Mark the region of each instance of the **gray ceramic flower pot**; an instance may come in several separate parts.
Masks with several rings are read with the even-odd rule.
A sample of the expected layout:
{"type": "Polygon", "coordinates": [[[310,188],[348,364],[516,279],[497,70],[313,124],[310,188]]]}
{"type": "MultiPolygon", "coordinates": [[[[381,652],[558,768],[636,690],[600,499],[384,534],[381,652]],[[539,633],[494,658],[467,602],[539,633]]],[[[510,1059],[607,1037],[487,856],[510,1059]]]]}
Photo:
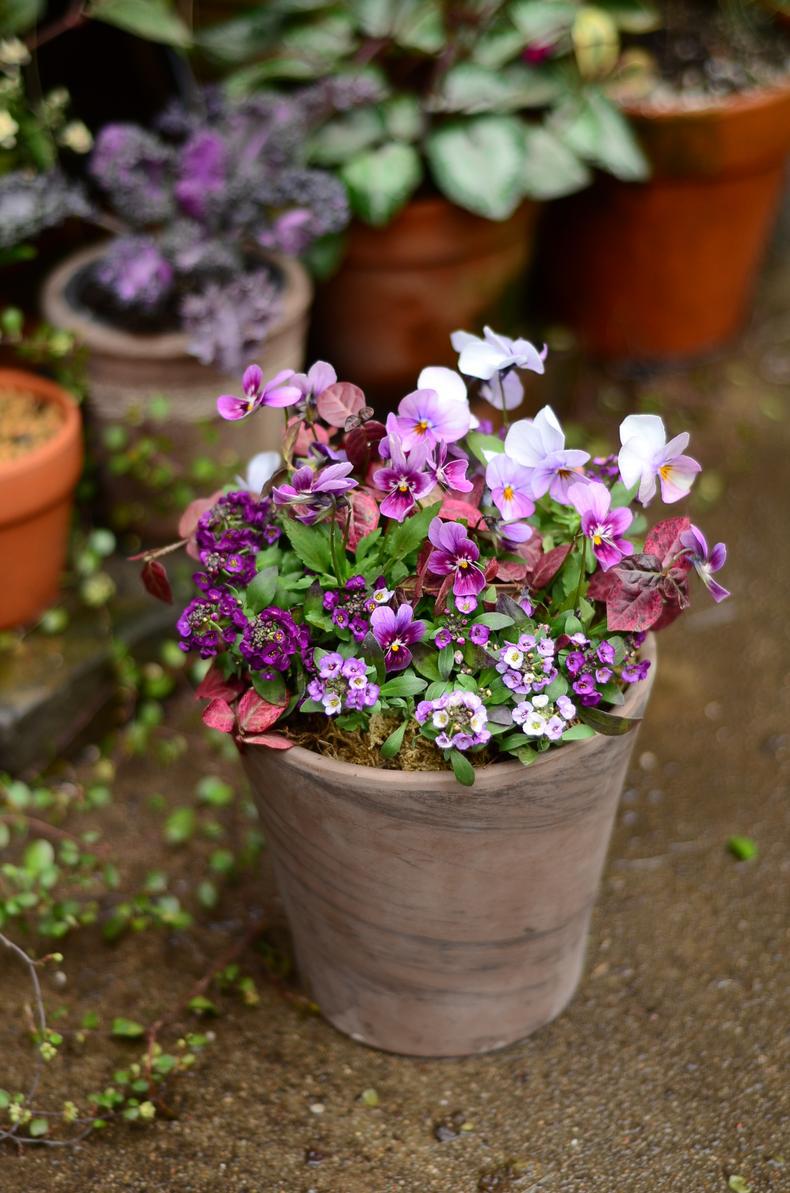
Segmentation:
{"type": "MultiPolygon", "coordinates": [[[[581,977],[588,931],[624,777],[635,744],[636,730],[617,737],[597,736],[550,751],[529,768],[510,761],[481,769],[471,790],[458,785],[450,772],[412,773],[350,765],[297,747],[285,752],[249,746],[242,753],[271,852],[276,878],[290,923],[299,971],[328,1021],[355,1040],[389,1051],[416,1056],[457,1056],[495,1050],[529,1035],[556,1017],[570,1001],[581,977]]],[[[655,644],[648,638],[643,654],[653,662],[647,679],[628,689],[622,715],[642,717],[655,675],[655,644]]]]}

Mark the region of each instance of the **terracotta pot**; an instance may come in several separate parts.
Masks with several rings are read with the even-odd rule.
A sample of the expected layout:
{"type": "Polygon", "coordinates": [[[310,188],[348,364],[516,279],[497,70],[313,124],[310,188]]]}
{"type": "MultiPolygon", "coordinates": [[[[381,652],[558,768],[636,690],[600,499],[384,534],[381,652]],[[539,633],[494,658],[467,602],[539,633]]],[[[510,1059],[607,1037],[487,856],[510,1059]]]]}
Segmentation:
{"type": "MultiPolygon", "coordinates": [[[[291,926],[299,969],[327,1020],[353,1039],[388,1051],[417,1056],[453,1056],[490,1051],[519,1040],[555,1018],[572,999],[582,971],[588,928],[621,789],[636,734],[593,738],[544,754],[530,769],[510,761],[479,770],[474,788],[460,787],[449,772],[412,773],[353,766],[298,748],[283,752],[248,746],[243,755],[271,853],[276,879],[291,926]]],[[[629,690],[623,712],[640,717],[646,706],[656,666],[645,681],[629,690]]],[[[655,644],[649,639],[645,650],[655,665],[655,644]]]]}
{"type": "Polygon", "coordinates": [[[426,364],[454,365],[456,359],[448,337],[457,327],[477,331],[487,319],[495,320],[509,285],[521,279],[529,259],[537,204],[526,203],[506,221],[491,221],[471,214],[439,197],[415,199],[385,228],[354,224],[349,235],[347,252],[339,272],[318,290],[314,328],[317,353],[332,361],[341,377],[358,383],[378,409],[389,408],[416,385],[417,375],[426,364]]]}
{"type": "Polygon", "coordinates": [[[30,622],[55,599],[66,555],[74,490],[80,475],[83,455],[80,412],[74,400],[58,385],[25,371],[1,369],[0,387],[27,391],[59,407],[62,413],[62,423],[54,435],[29,453],[9,461],[0,461],[0,589],[0,630],[30,622]]]}
{"type": "MultiPolygon", "coordinates": [[[[89,248],[68,258],[49,278],[43,290],[43,312],[49,322],[72,331],[87,348],[89,438],[99,462],[102,485],[110,510],[123,506],[128,526],[137,530],[148,543],[167,541],[175,536],[182,502],[173,500],[174,485],[180,477],[190,477],[195,460],[208,456],[223,466],[229,481],[256,451],[279,448],[285,418],[280,410],[260,411],[255,418],[234,423],[221,420],[216,413],[216,397],[223,392],[238,392],[241,376],[225,377],[188,355],[186,337],[179,332],[153,335],[130,334],[102,321],[75,300],[75,276],[102,254],[102,246],[89,248]],[[130,447],[145,437],[165,440],[168,463],[175,468],[174,482],[158,492],[140,479],[110,469],[104,432],[120,423],[131,430],[130,447]],[[164,396],[168,402],[168,416],[159,422],[149,414],[151,399],[164,396]]],[[[264,256],[282,273],[282,312],[260,351],[251,354],[267,378],[283,368],[302,368],[307,324],[313,285],[299,261],[268,253],[264,256]]]]}
{"type": "Polygon", "coordinates": [[[785,162],[790,148],[790,84],[732,97],[701,108],[651,108],[645,105],[626,108],[652,165],[653,176],[644,184],[629,184],[601,176],[588,190],[554,205],[542,244],[542,276],[554,314],[570,323],[587,349],[598,356],[646,362],[679,360],[707,353],[729,340],[743,324],[782,192],[785,162]]]}

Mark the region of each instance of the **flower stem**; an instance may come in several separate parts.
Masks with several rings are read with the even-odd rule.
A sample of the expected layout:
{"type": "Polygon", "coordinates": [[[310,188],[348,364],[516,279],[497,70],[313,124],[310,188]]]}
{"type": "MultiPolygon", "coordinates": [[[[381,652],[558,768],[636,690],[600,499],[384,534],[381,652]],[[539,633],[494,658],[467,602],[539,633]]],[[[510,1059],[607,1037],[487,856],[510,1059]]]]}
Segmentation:
{"type": "Polygon", "coordinates": [[[580,604],[582,586],[586,575],[586,557],[587,539],[586,535],[582,535],[581,540],[581,552],[580,571],[574,603],[574,610],[578,613],[580,604]]]}

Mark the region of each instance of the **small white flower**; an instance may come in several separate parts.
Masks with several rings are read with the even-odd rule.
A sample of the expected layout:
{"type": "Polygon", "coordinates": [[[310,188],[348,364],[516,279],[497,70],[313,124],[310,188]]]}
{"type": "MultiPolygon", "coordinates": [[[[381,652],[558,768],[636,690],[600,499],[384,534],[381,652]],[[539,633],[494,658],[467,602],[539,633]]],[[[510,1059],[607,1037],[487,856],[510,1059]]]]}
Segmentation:
{"type": "Polygon", "coordinates": [[[349,688],[356,690],[363,690],[367,685],[367,677],[362,675],[353,675],[348,681],[349,688]]]}
{"type": "Polygon", "coordinates": [[[433,726],[440,729],[445,728],[449,722],[450,718],[446,709],[439,709],[433,712],[432,720],[433,726]]]}
{"type": "Polygon", "coordinates": [[[539,713],[533,712],[528,717],[524,723],[523,728],[524,733],[530,736],[541,736],[545,734],[546,726],[546,721],[539,713]]]}
{"type": "Polygon", "coordinates": [[[15,148],[16,140],[16,135],[20,127],[17,122],[8,111],[2,110],[0,113],[0,148],[9,149],[15,148]]]}
{"type": "Polygon", "coordinates": [[[516,669],[521,667],[523,660],[523,654],[516,646],[506,648],[503,658],[509,667],[516,669]]]}
{"type": "Polygon", "coordinates": [[[384,587],[374,591],[372,600],[377,604],[381,605],[389,601],[395,592],[384,587]]]}
{"type": "MultiPolygon", "coordinates": [[[[468,409],[469,407],[466,385],[459,373],[449,368],[441,366],[430,366],[423,369],[420,373],[417,380],[417,389],[432,389],[443,401],[461,403],[468,409]]],[[[474,429],[479,426],[479,419],[469,410],[470,429],[474,429]]]]}
{"type": "Polygon", "coordinates": [[[89,152],[93,144],[93,138],[91,132],[83,122],[75,120],[67,123],[62,130],[59,137],[61,144],[79,154],[84,154],[89,152]]]}
{"type": "Polygon", "coordinates": [[[263,451],[253,456],[248,463],[245,476],[237,478],[239,484],[250,492],[260,494],[265,484],[279,469],[281,462],[280,454],[275,451],[263,451]]]}
{"type": "Polygon", "coordinates": [[[0,40],[0,65],[13,66],[17,66],[26,65],[30,60],[30,54],[23,42],[17,38],[14,37],[0,40]]]}
{"type": "Polygon", "coordinates": [[[487,723],[487,715],[485,710],[480,710],[472,715],[470,719],[470,727],[474,733],[479,733],[484,729],[487,723]]]}
{"type": "Polygon", "coordinates": [[[324,710],[327,715],[333,715],[339,712],[342,706],[342,700],[338,693],[333,692],[327,694],[323,699],[324,710]]]}
{"type": "Polygon", "coordinates": [[[549,702],[549,698],[544,694],[541,694],[532,696],[532,704],[535,709],[540,709],[546,707],[549,702]]]}

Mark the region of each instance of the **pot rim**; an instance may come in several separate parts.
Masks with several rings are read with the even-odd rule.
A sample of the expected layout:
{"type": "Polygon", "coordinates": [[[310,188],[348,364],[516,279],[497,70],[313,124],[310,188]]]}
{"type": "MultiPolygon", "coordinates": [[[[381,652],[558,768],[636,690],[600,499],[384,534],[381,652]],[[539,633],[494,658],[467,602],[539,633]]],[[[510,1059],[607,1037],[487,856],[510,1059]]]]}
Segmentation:
{"type": "Polygon", "coordinates": [[[62,455],[70,449],[75,439],[80,438],[81,416],[78,404],[65,388],[48,379],[26,370],[0,368],[0,386],[7,385],[27,390],[44,399],[59,406],[63,414],[63,423],[56,433],[36,448],[14,460],[0,463],[0,482],[8,482],[23,476],[26,472],[51,465],[62,455]]]}
{"type": "MultiPolygon", "coordinates": [[[[106,241],[69,254],[46,278],[42,293],[42,308],[48,321],[72,332],[95,352],[137,358],[164,359],[183,356],[200,364],[188,351],[187,337],[182,331],[142,334],[125,331],[94,317],[86,310],[75,308],[66,296],[67,286],[77,272],[100,257],[104,252],[106,241]]],[[[313,284],[306,270],[297,259],[260,248],[261,258],[280,272],[283,278],[282,307],[279,318],[273,322],[267,334],[266,340],[305,317],[313,296],[313,284]]],[[[212,365],[204,365],[205,369],[216,371],[212,365]]]]}
{"type": "Polygon", "coordinates": [[[644,100],[625,101],[619,104],[620,109],[626,117],[658,122],[684,122],[733,115],[778,106],[790,99],[790,74],[775,83],[753,88],[746,91],[716,98],[712,97],[697,105],[689,106],[678,99],[667,102],[644,100]]]}
{"type": "MultiPolygon", "coordinates": [[[[435,792],[446,789],[449,780],[455,782],[452,770],[432,771],[410,771],[373,767],[346,762],[299,746],[294,746],[288,749],[276,752],[284,763],[303,770],[322,770],[334,777],[338,783],[356,787],[366,787],[383,783],[388,786],[396,782],[400,789],[435,792]]],[[[537,767],[544,768],[557,759],[558,751],[547,751],[526,769],[519,761],[492,763],[477,769],[475,786],[468,789],[470,796],[481,789],[497,787],[501,781],[520,773],[533,773],[537,767]]],[[[628,715],[642,699],[646,682],[648,696],[655,676],[657,652],[655,635],[650,632],[641,649],[642,655],[652,663],[648,678],[631,686],[618,715],[628,715]]],[[[567,760],[567,750],[573,750],[577,759],[583,751],[599,745],[606,735],[597,734],[592,737],[567,744],[562,751],[562,756],[567,760]]],[[[256,749],[255,745],[243,745],[244,750],[256,749]]],[[[637,725],[629,732],[637,732],[637,725]]]]}

